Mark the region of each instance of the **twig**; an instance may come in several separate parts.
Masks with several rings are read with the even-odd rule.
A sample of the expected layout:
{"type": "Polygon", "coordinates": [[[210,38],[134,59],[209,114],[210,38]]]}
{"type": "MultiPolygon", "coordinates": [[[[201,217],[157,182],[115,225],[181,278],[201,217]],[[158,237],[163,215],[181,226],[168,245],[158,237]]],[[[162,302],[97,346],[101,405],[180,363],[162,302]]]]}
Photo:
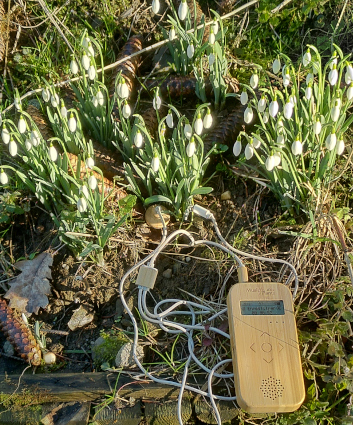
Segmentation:
{"type": "Polygon", "coordinates": [[[275,8],[271,10],[271,13],[274,14],[278,12],[289,3],[293,0],[285,0],[275,8]]]}

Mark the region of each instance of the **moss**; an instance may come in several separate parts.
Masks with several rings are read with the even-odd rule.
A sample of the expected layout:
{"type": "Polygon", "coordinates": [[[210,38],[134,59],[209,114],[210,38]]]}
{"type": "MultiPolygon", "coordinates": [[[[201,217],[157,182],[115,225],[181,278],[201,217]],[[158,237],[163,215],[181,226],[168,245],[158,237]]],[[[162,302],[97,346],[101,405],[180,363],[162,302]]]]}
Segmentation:
{"type": "Polygon", "coordinates": [[[92,347],[92,352],[94,360],[97,365],[101,365],[104,363],[108,363],[109,365],[113,365],[117,354],[120,349],[128,340],[128,339],[122,332],[114,333],[113,332],[109,333],[102,331],[100,335],[100,339],[98,344],[92,347]]]}

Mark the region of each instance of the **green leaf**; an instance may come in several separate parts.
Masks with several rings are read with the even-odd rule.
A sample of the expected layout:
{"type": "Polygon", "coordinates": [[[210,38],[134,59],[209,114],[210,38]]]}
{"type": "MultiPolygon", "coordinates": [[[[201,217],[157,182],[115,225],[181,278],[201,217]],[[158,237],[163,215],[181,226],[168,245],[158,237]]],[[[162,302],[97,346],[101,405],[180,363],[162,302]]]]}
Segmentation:
{"type": "Polygon", "coordinates": [[[153,195],[153,196],[146,198],[144,202],[144,205],[147,206],[154,203],[165,202],[172,204],[173,203],[171,199],[167,198],[166,196],[160,195],[153,195]]]}
{"type": "Polygon", "coordinates": [[[213,188],[209,187],[201,187],[196,189],[191,192],[191,196],[194,196],[200,194],[207,194],[212,192],[213,190],[213,188]]]}

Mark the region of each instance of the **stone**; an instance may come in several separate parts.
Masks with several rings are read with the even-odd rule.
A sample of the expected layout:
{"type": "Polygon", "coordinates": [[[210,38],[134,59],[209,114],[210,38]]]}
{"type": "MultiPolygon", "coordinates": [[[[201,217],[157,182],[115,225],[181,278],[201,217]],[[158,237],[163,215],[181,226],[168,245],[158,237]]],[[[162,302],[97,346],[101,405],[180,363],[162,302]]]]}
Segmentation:
{"type": "MultiPolygon", "coordinates": [[[[130,342],[123,345],[117,354],[115,361],[115,363],[118,368],[131,367],[135,366],[135,362],[132,351],[133,343],[130,343],[130,342]]],[[[138,345],[137,344],[136,351],[137,357],[141,362],[144,356],[144,351],[142,346],[138,345]]]]}
{"type": "Polygon", "coordinates": [[[74,310],[73,314],[68,323],[68,327],[73,331],[77,329],[78,328],[83,327],[92,322],[94,318],[94,314],[89,311],[89,309],[81,305],[78,309],[74,310]]]}
{"type": "Polygon", "coordinates": [[[231,193],[230,191],[226,191],[222,193],[221,196],[221,200],[223,201],[227,200],[231,200],[232,196],[231,197],[231,193]]]}
{"type": "Polygon", "coordinates": [[[163,277],[167,279],[170,279],[172,276],[172,269],[169,268],[169,269],[164,270],[162,274],[163,277]]]}

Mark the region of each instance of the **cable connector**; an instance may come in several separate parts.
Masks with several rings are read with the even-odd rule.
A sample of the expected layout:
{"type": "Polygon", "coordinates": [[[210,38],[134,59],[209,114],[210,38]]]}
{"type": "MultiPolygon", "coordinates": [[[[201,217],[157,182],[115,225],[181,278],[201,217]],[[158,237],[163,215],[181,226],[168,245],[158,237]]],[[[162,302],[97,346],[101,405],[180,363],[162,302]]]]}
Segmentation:
{"type": "Polygon", "coordinates": [[[141,286],[152,290],[155,284],[158,273],[158,269],[149,266],[143,265],[140,268],[137,278],[136,283],[137,286],[141,286]]]}
{"type": "Polygon", "coordinates": [[[205,219],[210,220],[214,219],[214,217],[212,213],[210,211],[203,207],[199,205],[194,205],[193,210],[194,213],[201,217],[205,219]]]}

